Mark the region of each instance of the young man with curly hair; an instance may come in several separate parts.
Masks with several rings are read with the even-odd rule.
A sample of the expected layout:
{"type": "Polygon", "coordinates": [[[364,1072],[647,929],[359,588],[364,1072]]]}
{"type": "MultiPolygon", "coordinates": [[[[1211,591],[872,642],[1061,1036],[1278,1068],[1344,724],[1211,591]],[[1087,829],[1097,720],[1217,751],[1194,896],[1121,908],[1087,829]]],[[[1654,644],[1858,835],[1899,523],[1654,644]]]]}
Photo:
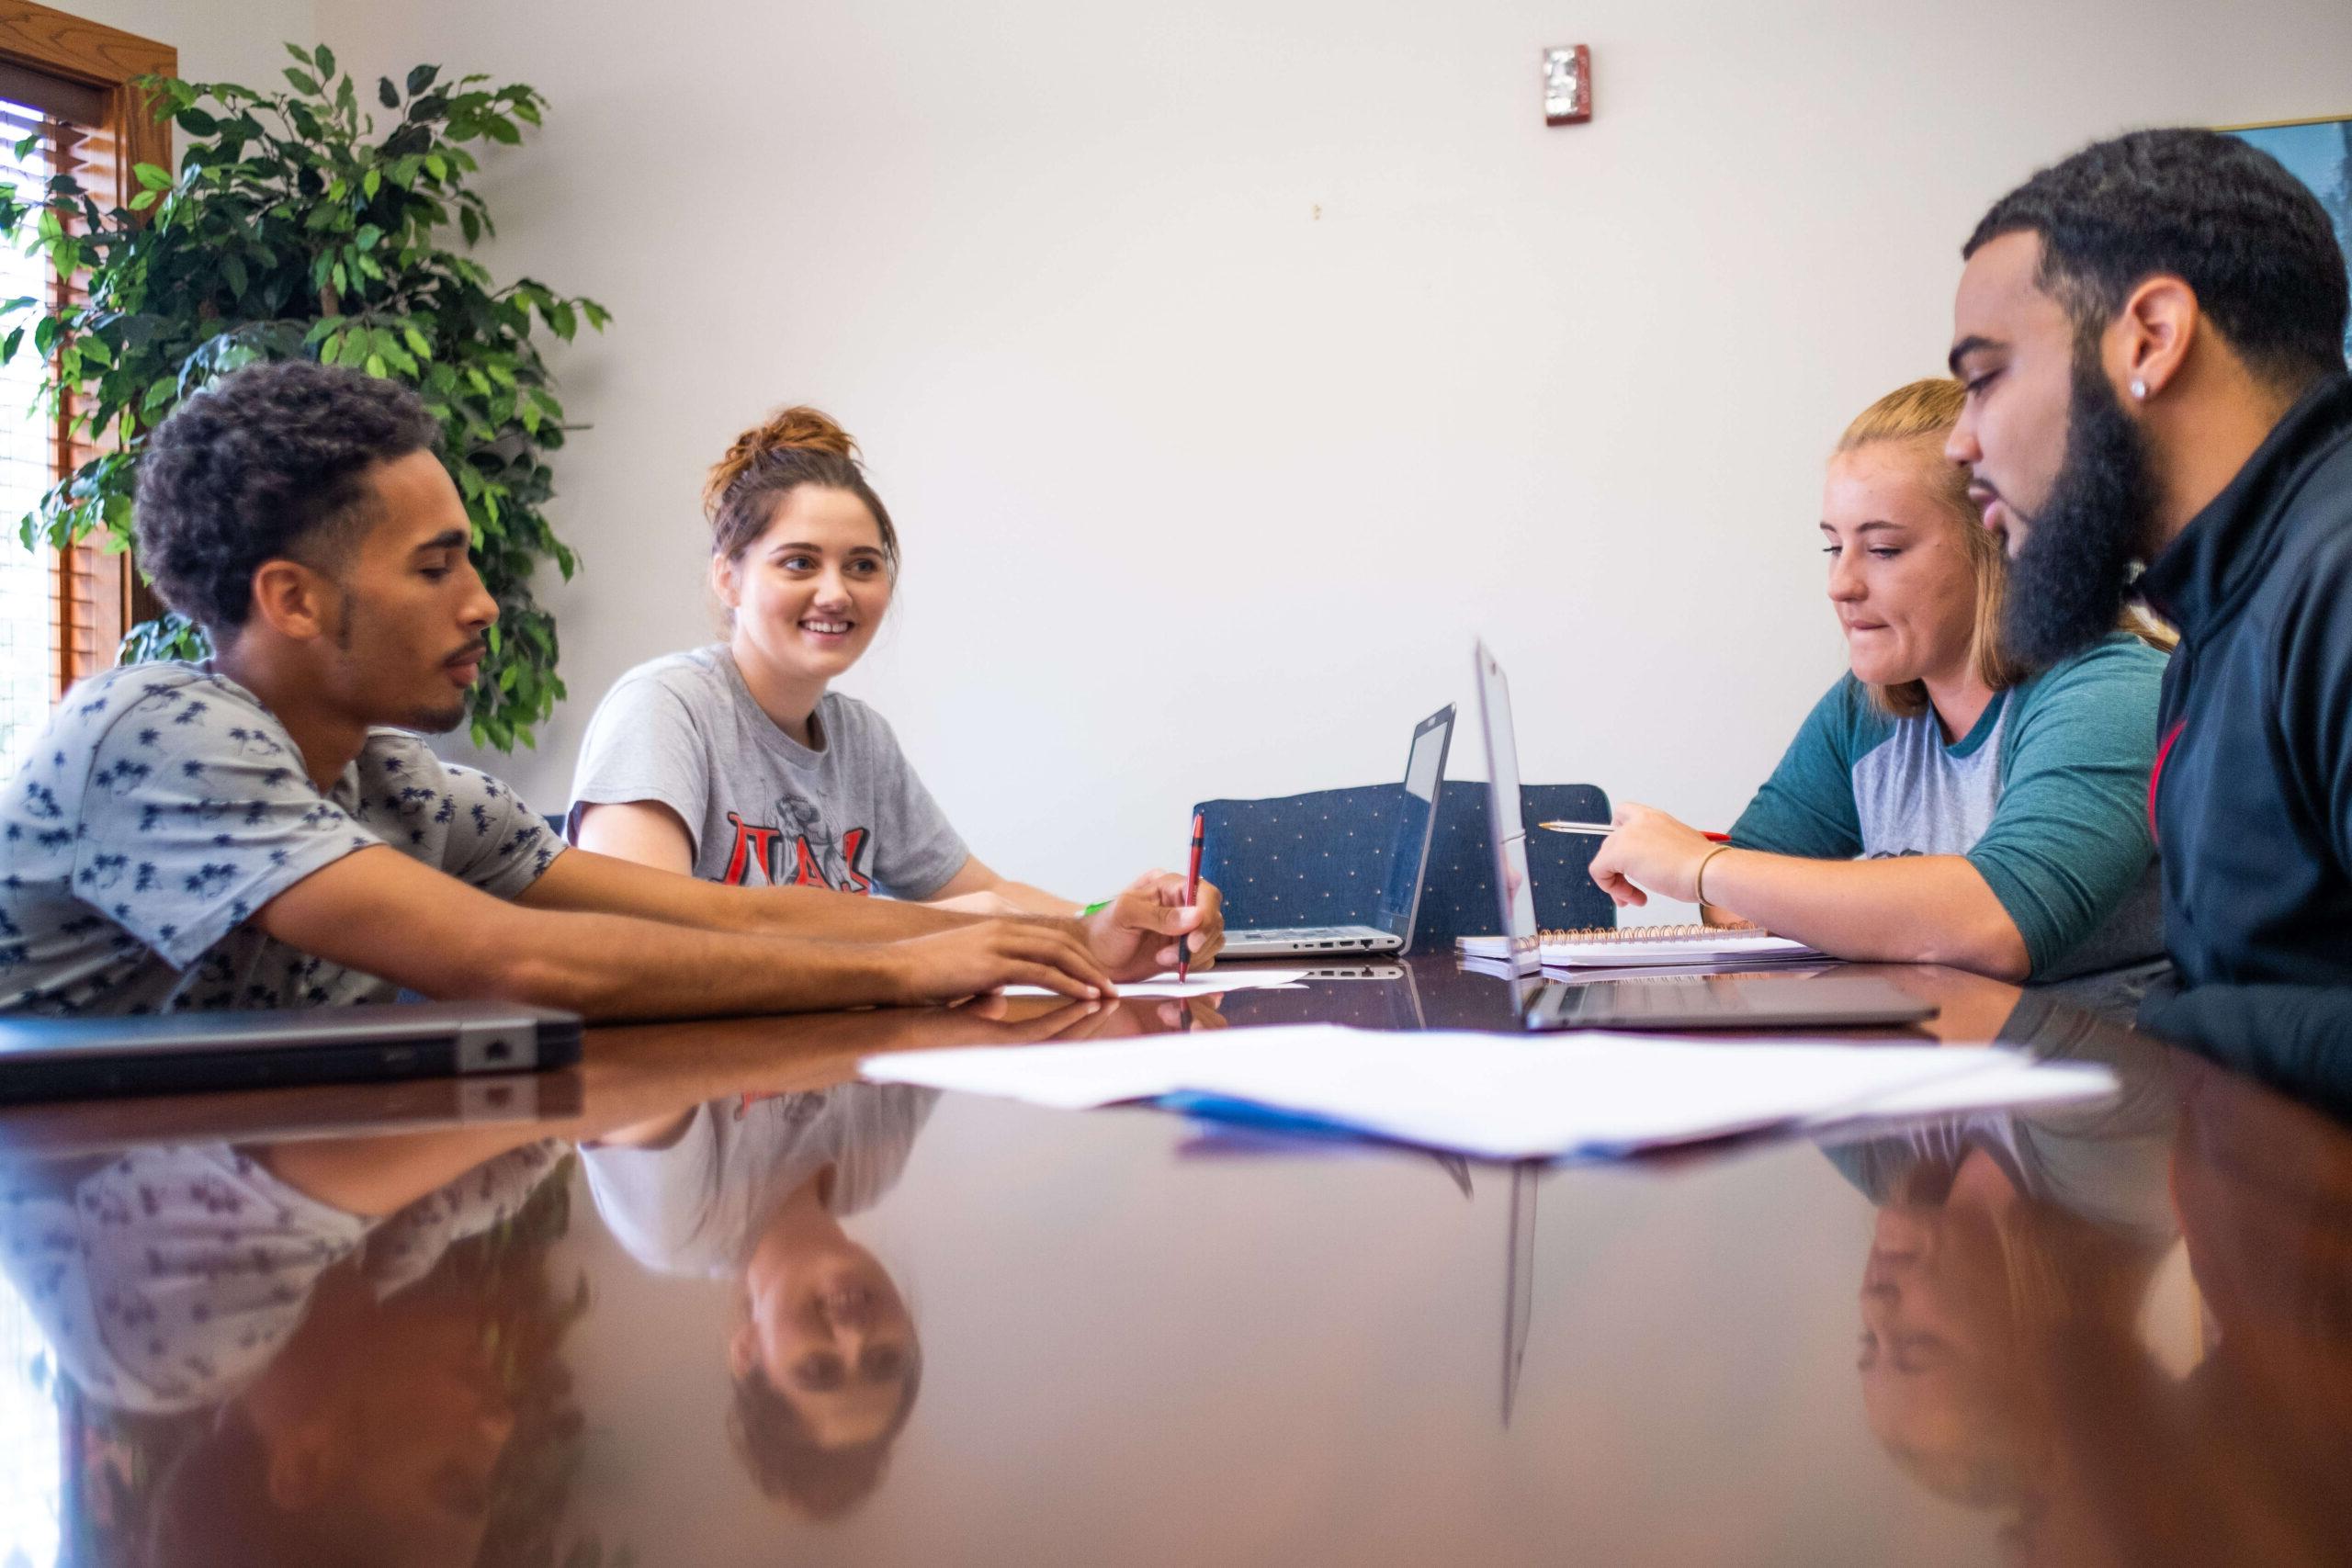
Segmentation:
{"type": "Polygon", "coordinates": [[[2132,592],[2179,629],[2183,641],[2165,677],[2148,807],[2162,858],[2166,948],[2186,987],[2231,983],[2352,986],[2352,378],[2346,376],[2346,264],[2331,222],[2316,197],[2275,161],[2240,140],[2201,130],[2154,130],[2096,143],[2037,175],[1990,209],[1967,244],[1950,362],[1967,400],[1946,455],[1973,469],[1973,497],[2011,556],[2007,614],[2010,646],[2036,662],[2062,658],[2106,632],[2132,592]]]}
{"type": "Polygon", "coordinates": [[[469,559],[469,525],[424,408],[406,389],[343,369],[295,362],[244,368],[189,400],[148,438],[138,498],[140,557],[165,600],[203,625],[216,653],[202,664],[153,663],[108,671],[72,691],[0,801],[0,1011],[114,1014],[222,1007],[287,1007],[385,999],[401,986],[431,997],[514,998],[615,1019],[944,1001],[1023,982],[1087,1000],[1172,962],[1179,941],[1207,958],[1222,940],[1216,897],[1183,908],[1181,878],[1147,875],[1090,919],[991,919],[803,887],[728,888],[564,847],[510,789],[486,775],[439,761],[412,732],[445,732],[460,723],[498,612],[469,559]]]}

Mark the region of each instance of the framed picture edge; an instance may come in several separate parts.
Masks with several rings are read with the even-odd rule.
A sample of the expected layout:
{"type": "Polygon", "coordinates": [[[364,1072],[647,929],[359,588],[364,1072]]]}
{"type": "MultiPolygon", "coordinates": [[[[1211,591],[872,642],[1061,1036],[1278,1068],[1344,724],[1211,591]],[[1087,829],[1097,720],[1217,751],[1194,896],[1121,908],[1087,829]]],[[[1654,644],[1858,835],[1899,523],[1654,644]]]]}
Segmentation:
{"type": "Polygon", "coordinates": [[[2290,128],[2352,121],[2352,108],[2341,114],[2314,116],[2234,124],[2220,125],[2211,128],[2217,131],[2231,133],[2253,130],[2290,128]]]}

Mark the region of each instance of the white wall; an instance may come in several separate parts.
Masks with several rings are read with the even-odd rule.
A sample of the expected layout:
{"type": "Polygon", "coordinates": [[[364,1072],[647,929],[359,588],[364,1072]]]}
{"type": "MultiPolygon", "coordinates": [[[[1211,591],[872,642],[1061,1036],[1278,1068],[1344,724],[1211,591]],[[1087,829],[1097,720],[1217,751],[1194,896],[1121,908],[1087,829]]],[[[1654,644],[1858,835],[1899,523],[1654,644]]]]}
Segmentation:
{"type": "Polygon", "coordinates": [[[1813,536],[1820,457],[1849,415],[1877,393],[1940,365],[1960,243],[1984,204],[2039,164],[2129,123],[2237,121],[2352,110],[2352,7],[2307,0],[1738,4],[1204,0],[1175,8],[1039,0],[1001,3],[418,0],[399,6],[319,0],[317,31],[369,74],[424,60],[532,81],[555,105],[545,135],[492,161],[487,188],[503,222],[490,265],[601,298],[617,318],[608,337],[558,357],[571,409],[595,425],[560,462],[559,524],[587,560],[580,581],[556,592],[573,701],[512,775],[553,810],[594,700],[628,665],[707,635],[698,476],[738,428],[783,400],[818,401],[862,438],[908,542],[899,623],[844,687],[880,705],[978,852],[1003,869],[1083,897],[1180,852],[1187,803],[1394,777],[1410,721],[1467,689],[1470,637],[1483,630],[1514,674],[1528,776],[1595,782],[1713,825],[1730,818],[1840,661],[1813,536]],[[1539,48],[1590,43],[1600,113],[1589,126],[1547,130],[1539,117],[1539,48]]]}
{"type": "Polygon", "coordinates": [[[226,81],[260,88],[283,85],[278,71],[292,62],[280,45],[288,39],[307,48],[316,43],[317,8],[310,0],[59,0],[58,9],[175,47],[182,78],[205,82],[226,81]]]}

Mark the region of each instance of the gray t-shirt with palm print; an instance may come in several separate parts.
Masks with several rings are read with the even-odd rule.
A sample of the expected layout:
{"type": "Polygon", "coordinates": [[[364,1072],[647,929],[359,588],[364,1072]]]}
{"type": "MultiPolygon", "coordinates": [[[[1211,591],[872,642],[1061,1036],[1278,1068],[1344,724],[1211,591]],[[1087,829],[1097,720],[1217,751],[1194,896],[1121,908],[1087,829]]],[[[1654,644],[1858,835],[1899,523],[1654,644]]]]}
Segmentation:
{"type": "Polygon", "coordinates": [[[563,848],[546,823],[496,779],[438,761],[415,736],[391,729],[370,730],[360,754],[322,795],[311,781],[291,735],[254,694],[228,678],[183,662],[120,667],[80,683],[61,702],[27,762],[0,795],[0,1012],[117,1015],[196,1009],[288,1007],[392,999],[390,983],[282,945],[248,922],[265,904],[311,874],[357,850],[384,845],[503,898],[527,889],[563,848]]]}

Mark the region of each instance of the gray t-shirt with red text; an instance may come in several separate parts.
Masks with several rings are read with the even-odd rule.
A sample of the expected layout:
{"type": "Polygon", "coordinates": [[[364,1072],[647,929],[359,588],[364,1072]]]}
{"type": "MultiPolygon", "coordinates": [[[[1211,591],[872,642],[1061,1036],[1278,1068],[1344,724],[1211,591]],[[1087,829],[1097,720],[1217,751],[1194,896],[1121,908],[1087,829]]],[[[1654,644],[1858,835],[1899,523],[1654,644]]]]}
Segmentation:
{"type": "Polygon", "coordinates": [[[786,735],[753,700],[724,644],[660,658],[626,673],[599,705],[582,746],[569,829],[576,836],[581,811],[588,805],[657,801],[678,814],[693,841],[693,873],[700,878],[738,886],[799,885],[912,899],[931,897],[962,868],[970,852],[906,759],[888,722],[865,704],[835,693],[821,698],[812,719],[813,749],[786,735]]]}

